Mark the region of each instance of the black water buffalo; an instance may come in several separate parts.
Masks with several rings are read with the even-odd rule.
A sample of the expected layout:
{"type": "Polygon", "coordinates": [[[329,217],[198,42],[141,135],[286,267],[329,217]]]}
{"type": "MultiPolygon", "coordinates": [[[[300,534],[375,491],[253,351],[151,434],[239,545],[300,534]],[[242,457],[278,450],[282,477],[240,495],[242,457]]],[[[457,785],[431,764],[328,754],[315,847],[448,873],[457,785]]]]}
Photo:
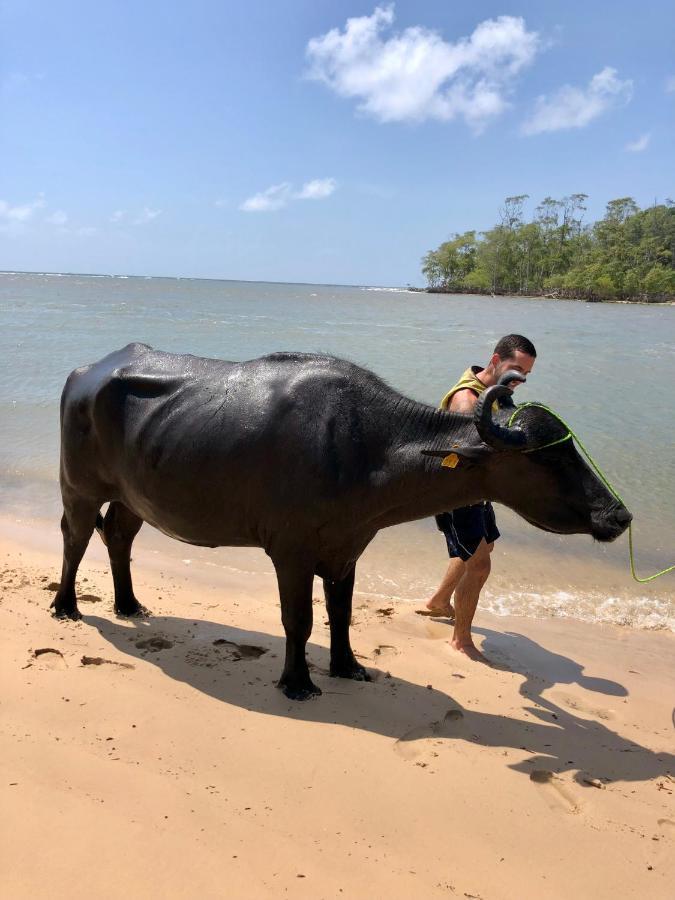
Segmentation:
{"type": "Polygon", "coordinates": [[[349,631],[356,560],[380,529],[486,499],[507,505],[537,527],[557,533],[586,533],[606,542],[622,534],[632,517],[590,470],[570,440],[546,447],[566,433],[562,425],[541,408],[526,408],[510,428],[508,408],[492,412],[495,401],[512,406],[510,389],[497,385],[484,392],[473,417],[445,412],[402,396],[369,371],[341,359],[312,354],[280,353],[241,363],[165,353],[137,342],[72,372],[62,394],[60,479],[63,499],[64,562],[60,587],[52,605],[58,617],[79,618],[75,592],[76,570],[97,525],[109,550],[117,614],[128,616],[147,613],[134,596],[130,571],[131,545],[144,520],[169,536],[199,546],[237,545],[263,547],[275,565],[287,642],[285,663],[279,684],[290,698],[301,699],[320,692],[310,679],[304,650],[312,628],[312,584],[315,574],[323,579],[331,636],[330,673],[334,676],[369,680],[350,647],[349,631]],[[454,452],[460,461],[452,468],[442,459],[454,452]],[[107,500],[111,503],[103,519],[99,510],[107,500]]]}

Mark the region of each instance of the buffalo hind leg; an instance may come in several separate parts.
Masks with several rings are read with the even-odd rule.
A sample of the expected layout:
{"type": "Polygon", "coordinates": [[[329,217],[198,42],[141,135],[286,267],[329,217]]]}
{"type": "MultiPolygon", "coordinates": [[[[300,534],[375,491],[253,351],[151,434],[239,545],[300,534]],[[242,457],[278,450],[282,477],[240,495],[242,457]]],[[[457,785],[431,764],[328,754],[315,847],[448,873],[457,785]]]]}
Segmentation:
{"type": "Polygon", "coordinates": [[[325,600],[328,613],[331,639],[330,654],[330,676],[370,682],[371,678],[366,670],[355,658],[350,643],[349,634],[352,612],[352,601],[355,573],[353,568],[349,575],[340,580],[323,578],[325,600]]]}
{"type": "Polygon", "coordinates": [[[302,562],[294,561],[274,561],[279,588],[283,626],[286,634],[286,652],[284,668],[278,685],[289,699],[304,700],[312,696],[321,694],[321,690],[311,681],[305,653],[306,644],[312,631],[312,599],[313,571],[302,562]]]}
{"type": "Polygon", "coordinates": [[[114,585],[114,610],[117,615],[128,617],[149,615],[149,611],[139,603],[134,594],[130,569],[132,542],[143,524],[143,520],[130,511],[124,504],[118,501],[112,501],[99,528],[108,550],[114,585]]]}
{"type": "Polygon", "coordinates": [[[61,521],[61,528],[63,539],[63,561],[60,585],[51,605],[57,618],[82,619],[77,604],[75,586],[77,571],[94,529],[100,504],[83,498],[70,496],[64,492],[63,500],[64,512],[61,521]]]}

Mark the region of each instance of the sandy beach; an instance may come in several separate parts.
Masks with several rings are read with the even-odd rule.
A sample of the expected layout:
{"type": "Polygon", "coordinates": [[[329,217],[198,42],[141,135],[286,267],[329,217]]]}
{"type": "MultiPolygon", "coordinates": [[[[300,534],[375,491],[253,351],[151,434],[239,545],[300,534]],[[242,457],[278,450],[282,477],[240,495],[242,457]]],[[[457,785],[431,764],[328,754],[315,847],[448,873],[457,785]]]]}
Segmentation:
{"type": "Polygon", "coordinates": [[[472,663],[449,648],[450,624],[416,617],[413,605],[356,597],[352,634],[355,650],[374,677],[370,684],[330,679],[327,674],[328,629],[318,580],[315,591],[315,622],[307,653],[323,697],[303,703],[289,702],[276,687],[284,649],[277,598],[269,579],[190,566],[135,546],[134,569],[137,595],[155,614],[148,620],[124,621],[112,613],[112,587],[103,545],[93,539],[78,576],[82,622],[58,622],[47,613],[61,565],[58,528],[5,518],[0,525],[2,670],[2,890],[6,897],[84,898],[359,897],[561,898],[671,897],[675,872],[675,775],[673,702],[675,635],[566,621],[477,616],[477,636],[494,667],[472,663]]]}
{"type": "Polygon", "coordinates": [[[0,900],[675,900],[675,196],[673,192],[675,3],[632,4],[396,2],[52,3],[0,1],[0,361],[0,900]],[[452,599],[458,620],[434,614],[452,599]]]}

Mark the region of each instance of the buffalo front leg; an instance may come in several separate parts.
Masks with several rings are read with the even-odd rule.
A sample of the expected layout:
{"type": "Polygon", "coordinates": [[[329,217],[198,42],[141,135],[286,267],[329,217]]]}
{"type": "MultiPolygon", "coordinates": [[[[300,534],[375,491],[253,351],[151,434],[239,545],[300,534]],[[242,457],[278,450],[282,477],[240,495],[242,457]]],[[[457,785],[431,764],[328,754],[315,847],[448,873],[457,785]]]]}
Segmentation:
{"type": "Polygon", "coordinates": [[[130,511],[124,504],[118,501],[111,501],[103,521],[101,533],[108,550],[114,586],[114,612],[121,616],[149,616],[149,611],[139,603],[134,594],[130,569],[132,543],[142,525],[143,520],[130,511]]]}
{"type": "Polygon", "coordinates": [[[64,492],[63,497],[64,511],[61,521],[61,528],[63,539],[63,560],[60,586],[51,605],[55,617],[76,620],[82,618],[77,606],[75,587],[77,571],[94,529],[100,504],[74,496],[64,492]]]}
{"type": "Polygon", "coordinates": [[[370,681],[371,679],[365,668],[355,659],[350,643],[349,634],[352,612],[352,601],[355,573],[353,568],[349,575],[340,580],[323,579],[325,600],[329,619],[331,641],[330,650],[330,676],[346,678],[363,681],[370,681]]]}
{"type": "Polygon", "coordinates": [[[284,669],[278,684],[288,698],[295,700],[305,700],[312,696],[321,694],[321,690],[311,681],[305,653],[306,644],[312,631],[312,599],[313,571],[301,562],[274,561],[279,588],[283,626],[286,634],[286,652],[284,669]]]}

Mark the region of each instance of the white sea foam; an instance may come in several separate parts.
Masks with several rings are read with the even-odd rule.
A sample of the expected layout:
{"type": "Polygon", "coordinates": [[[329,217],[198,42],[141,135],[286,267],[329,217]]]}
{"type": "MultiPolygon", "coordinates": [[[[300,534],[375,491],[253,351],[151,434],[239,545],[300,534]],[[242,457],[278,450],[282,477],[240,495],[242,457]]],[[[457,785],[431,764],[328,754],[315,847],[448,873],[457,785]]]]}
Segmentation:
{"type": "Polygon", "coordinates": [[[661,598],[642,596],[604,597],[596,591],[573,594],[563,591],[553,591],[549,593],[518,592],[498,593],[486,590],[481,597],[480,608],[499,616],[523,616],[533,618],[573,618],[582,621],[656,630],[661,629],[675,631],[675,603],[661,598]]]}
{"type": "Polygon", "coordinates": [[[362,290],[370,292],[379,292],[402,293],[418,293],[408,288],[392,287],[364,287],[360,289],[362,290]]]}

